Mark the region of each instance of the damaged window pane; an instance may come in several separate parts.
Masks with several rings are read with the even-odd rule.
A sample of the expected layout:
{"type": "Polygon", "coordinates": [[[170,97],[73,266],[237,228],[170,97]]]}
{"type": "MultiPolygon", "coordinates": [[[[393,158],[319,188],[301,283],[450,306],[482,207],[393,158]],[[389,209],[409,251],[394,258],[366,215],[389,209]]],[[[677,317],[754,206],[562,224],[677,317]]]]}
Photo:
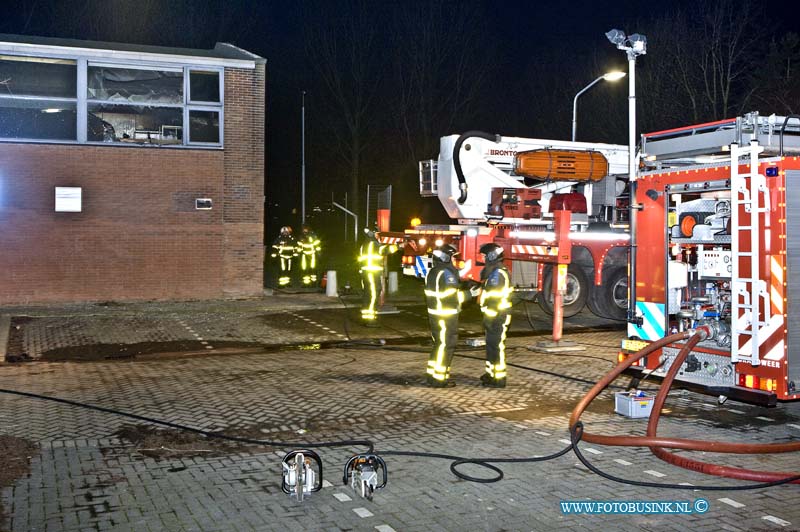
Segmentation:
{"type": "Polygon", "coordinates": [[[192,143],[198,142],[205,143],[220,143],[219,126],[219,112],[215,111],[211,111],[189,110],[190,134],[189,138],[192,143]]]}
{"type": "Polygon", "coordinates": [[[179,108],[106,104],[88,104],[87,140],[110,142],[136,143],[165,145],[182,143],[182,125],[183,111],[179,108]]]}
{"type": "Polygon", "coordinates": [[[146,103],[183,104],[183,73],[179,71],[165,71],[89,66],[87,85],[89,99],[129,103],[146,103]]]}
{"type": "Polygon", "coordinates": [[[125,143],[180,146],[184,145],[221,146],[222,136],[223,69],[188,65],[151,68],[135,61],[131,64],[112,64],[82,60],[39,57],[25,57],[0,54],[0,139],[125,143]],[[78,95],[78,86],[85,85],[85,93],[78,95]],[[78,80],[79,72],[86,77],[78,80]]]}
{"type": "Polygon", "coordinates": [[[189,75],[190,81],[190,100],[194,102],[220,102],[219,79],[219,72],[215,71],[209,71],[191,70],[189,75]]]}
{"type": "Polygon", "coordinates": [[[24,96],[71,98],[77,98],[77,69],[75,61],[58,59],[30,58],[0,55],[0,95],[9,97],[24,96]]]}
{"type": "Polygon", "coordinates": [[[20,139],[55,140],[76,140],[76,104],[71,102],[40,100],[25,100],[2,97],[0,101],[0,137],[20,139]]]}

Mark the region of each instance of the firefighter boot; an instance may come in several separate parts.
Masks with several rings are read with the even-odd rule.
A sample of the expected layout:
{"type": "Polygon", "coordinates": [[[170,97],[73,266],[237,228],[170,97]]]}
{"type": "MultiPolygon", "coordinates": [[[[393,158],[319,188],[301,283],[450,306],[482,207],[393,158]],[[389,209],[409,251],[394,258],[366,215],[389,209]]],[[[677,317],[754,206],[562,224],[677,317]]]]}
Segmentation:
{"type": "Polygon", "coordinates": [[[455,382],[448,378],[444,380],[438,380],[431,375],[427,375],[426,382],[427,386],[435,388],[447,388],[456,386],[455,382]]]}
{"type": "Polygon", "coordinates": [[[495,379],[491,377],[488,373],[483,373],[480,378],[481,385],[485,387],[500,388],[506,388],[506,378],[495,379]]]}

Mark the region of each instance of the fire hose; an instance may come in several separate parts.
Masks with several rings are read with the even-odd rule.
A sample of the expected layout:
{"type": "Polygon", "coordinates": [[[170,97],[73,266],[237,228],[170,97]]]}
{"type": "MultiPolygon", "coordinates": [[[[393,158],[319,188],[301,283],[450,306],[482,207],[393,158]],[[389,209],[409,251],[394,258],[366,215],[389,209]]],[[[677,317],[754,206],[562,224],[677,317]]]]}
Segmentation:
{"type": "Polygon", "coordinates": [[[783,482],[800,483],[800,475],[793,473],[753,470],[708,463],[677,455],[666,450],[666,448],[723,453],[754,454],[782,453],[800,451],[800,442],[786,443],[751,444],[678,438],[657,437],[657,429],[661,411],[675,377],[683,362],[696,344],[708,337],[711,333],[707,328],[701,327],[695,330],[689,330],[671,335],[656,341],[626,359],[593,386],[577,405],[571,414],[569,424],[573,438],[600,445],[649,447],[654,455],[670,464],[701,473],[737,479],[768,483],[773,482],[783,482]],[[662,382],[661,388],[656,396],[645,436],[616,436],[596,434],[584,431],[580,417],[592,401],[618,376],[633,364],[644,357],[669,344],[688,339],[678,354],[662,382]]]}

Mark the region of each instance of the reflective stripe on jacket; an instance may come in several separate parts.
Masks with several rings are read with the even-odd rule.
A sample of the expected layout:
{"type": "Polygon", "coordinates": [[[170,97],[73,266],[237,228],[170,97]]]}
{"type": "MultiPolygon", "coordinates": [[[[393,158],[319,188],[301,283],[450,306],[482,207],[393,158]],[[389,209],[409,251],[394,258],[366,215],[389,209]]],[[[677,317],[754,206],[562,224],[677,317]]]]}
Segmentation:
{"type": "Polygon", "coordinates": [[[513,292],[509,274],[506,268],[502,265],[498,265],[486,273],[486,277],[480,297],[479,304],[483,313],[490,317],[497,316],[500,312],[508,310],[512,307],[510,297],[513,292]]]}
{"type": "Polygon", "coordinates": [[[397,251],[397,246],[393,244],[383,245],[371,240],[361,246],[358,261],[361,265],[360,272],[378,272],[383,270],[383,257],[397,251]]]}
{"type": "Polygon", "coordinates": [[[436,316],[451,316],[459,313],[465,298],[464,292],[459,289],[460,284],[458,272],[453,266],[440,264],[433,267],[426,276],[425,285],[425,292],[429,314],[436,316]]]}
{"type": "Polygon", "coordinates": [[[273,248],[272,257],[279,257],[285,259],[291,258],[297,255],[296,244],[293,239],[279,238],[273,243],[272,248],[273,248]]]}

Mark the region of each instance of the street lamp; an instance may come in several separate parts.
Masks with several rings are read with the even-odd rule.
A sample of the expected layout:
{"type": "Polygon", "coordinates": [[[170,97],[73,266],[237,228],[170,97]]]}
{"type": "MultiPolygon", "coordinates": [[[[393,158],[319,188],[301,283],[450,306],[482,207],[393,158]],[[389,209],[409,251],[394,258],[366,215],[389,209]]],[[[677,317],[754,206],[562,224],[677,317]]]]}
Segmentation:
{"type": "Polygon", "coordinates": [[[618,80],[626,76],[626,73],[619,71],[613,71],[602,75],[594,80],[575,95],[573,102],[572,131],[572,141],[576,141],[577,115],[577,101],[580,96],[589,89],[602,80],[613,82],[618,80]]]}
{"type": "Polygon", "coordinates": [[[306,90],[301,91],[302,96],[301,103],[301,224],[305,225],[306,217],[306,207],[305,203],[306,193],[306,185],[305,150],[305,102],[306,90]]]}
{"type": "Polygon", "coordinates": [[[646,37],[640,34],[627,35],[619,29],[613,29],[605,34],[609,41],[619,49],[625,51],[628,59],[629,87],[629,189],[630,196],[629,203],[630,259],[629,301],[628,322],[639,323],[641,318],[637,316],[636,306],[636,263],[637,245],[636,224],[638,208],[636,201],[637,184],[635,143],[636,125],[635,69],[636,57],[646,54],[646,37]]]}

